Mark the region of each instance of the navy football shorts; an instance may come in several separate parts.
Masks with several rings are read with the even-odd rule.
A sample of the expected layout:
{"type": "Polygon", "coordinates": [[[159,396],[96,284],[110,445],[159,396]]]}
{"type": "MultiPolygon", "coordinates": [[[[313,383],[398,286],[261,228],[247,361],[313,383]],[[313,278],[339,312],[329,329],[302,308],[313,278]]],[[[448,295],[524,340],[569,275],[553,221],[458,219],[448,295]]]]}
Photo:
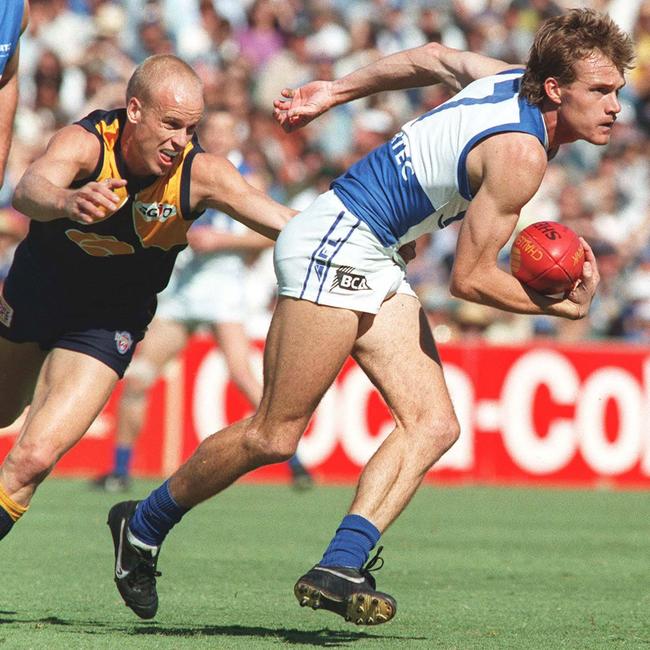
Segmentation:
{"type": "Polygon", "coordinates": [[[54,289],[46,279],[34,277],[33,269],[25,269],[23,265],[14,263],[0,294],[0,336],[16,343],[31,342],[38,343],[43,351],[59,348],[76,351],[97,359],[110,367],[122,378],[133,356],[137,344],[144,336],[146,325],[133,314],[115,309],[108,310],[96,304],[96,310],[84,300],[74,302],[54,289]],[[133,326],[139,320],[141,324],[133,326]]]}

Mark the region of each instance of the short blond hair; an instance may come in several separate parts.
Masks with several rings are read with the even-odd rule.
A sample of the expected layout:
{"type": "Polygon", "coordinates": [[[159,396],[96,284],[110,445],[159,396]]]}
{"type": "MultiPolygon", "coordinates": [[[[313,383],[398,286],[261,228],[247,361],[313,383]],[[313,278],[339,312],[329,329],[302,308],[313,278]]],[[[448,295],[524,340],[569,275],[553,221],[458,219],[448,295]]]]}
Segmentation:
{"type": "Polygon", "coordinates": [[[131,97],[135,97],[146,103],[150,102],[154,92],[161,82],[168,80],[172,77],[181,78],[185,77],[196,81],[198,86],[202,86],[201,79],[192,67],[176,56],[167,54],[149,56],[136,68],[128,82],[126,92],[127,105],[131,97]]]}

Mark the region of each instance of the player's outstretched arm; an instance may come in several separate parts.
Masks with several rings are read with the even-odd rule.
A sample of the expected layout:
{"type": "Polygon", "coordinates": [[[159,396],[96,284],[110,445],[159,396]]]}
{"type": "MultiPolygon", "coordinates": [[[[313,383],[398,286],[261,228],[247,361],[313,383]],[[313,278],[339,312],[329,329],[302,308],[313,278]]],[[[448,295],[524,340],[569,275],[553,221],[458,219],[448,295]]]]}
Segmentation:
{"type": "Polygon", "coordinates": [[[331,81],[314,81],[295,89],[284,88],[281,92],[282,98],[274,101],[274,115],[284,130],[290,132],[305,125],[332,107],[382,91],[418,87],[443,83],[455,93],[473,80],[511,68],[521,68],[478,54],[456,50],[437,43],[429,43],[420,47],[402,51],[382,58],[337,80],[331,81]]]}
{"type": "Polygon", "coordinates": [[[44,154],[33,162],[27,169],[16,187],[12,202],[12,206],[34,220],[46,222],[62,218],[88,224],[102,219],[117,208],[122,200],[113,190],[126,186],[126,181],[119,179],[111,179],[107,182],[90,182],[77,189],[69,189],[70,183],[90,175],[96,166],[100,152],[100,144],[96,137],[78,125],[71,125],[63,128],[52,137],[44,154]]]}
{"type": "MultiPolygon", "coordinates": [[[[5,169],[12,139],[13,124],[19,96],[18,83],[18,71],[20,47],[19,42],[12,56],[7,63],[0,77],[0,189],[3,184],[5,169]]],[[[29,6],[27,0],[24,0],[24,7],[20,33],[22,34],[27,27],[29,14],[29,6]]]]}
{"type": "Polygon", "coordinates": [[[203,153],[196,156],[192,166],[191,203],[194,209],[214,208],[223,211],[255,231],[275,241],[282,227],[297,212],[271,199],[268,195],[249,184],[230,162],[225,157],[203,153]]]}
{"type": "Polygon", "coordinates": [[[16,73],[18,52],[17,51],[5,70],[2,77],[3,82],[0,88],[0,126],[0,188],[3,185],[4,175],[12,138],[13,128],[13,123],[18,101],[18,76],[16,73]]]}
{"type": "Polygon", "coordinates": [[[208,253],[228,251],[242,253],[251,253],[258,252],[272,245],[272,240],[256,232],[249,230],[242,233],[236,233],[220,230],[209,225],[192,225],[187,234],[188,245],[197,253],[208,253]]]}
{"type": "Polygon", "coordinates": [[[577,320],[586,315],[599,280],[595,258],[585,241],[585,261],[583,275],[575,289],[564,299],[550,298],[524,286],[509,273],[498,267],[497,260],[500,250],[506,245],[517,223],[521,209],[537,191],[546,167],[546,152],[534,137],[526,134],[508,133],[488,138],[472,152],[470,165],[475,179],[480,176],[480,186],[468,209],[460,229],[450,289],[454,296],[511,312],[527,314],[547,314],[577,320]]]}

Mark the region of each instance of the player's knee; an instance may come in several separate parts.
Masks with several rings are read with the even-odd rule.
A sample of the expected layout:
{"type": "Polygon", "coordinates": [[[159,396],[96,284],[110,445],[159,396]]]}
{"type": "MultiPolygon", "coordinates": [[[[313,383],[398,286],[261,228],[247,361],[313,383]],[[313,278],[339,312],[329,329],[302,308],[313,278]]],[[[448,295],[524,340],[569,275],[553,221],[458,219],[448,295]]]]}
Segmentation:
{"type": "Polygon", "coordinates": [[[248,449],[252,457],[257,460],[259,465],[263,465],[283,462],[289,460],[295,453],[297,445],[283,439],[276,439],[272,437],[248,438],[248,449]]]}
{"type": "Polygon", "coordinates": [[[59,457],[55,449],[48,445],[23,444],[18,443],[9,453],[5,462],[6,469],[13,474],[14,480],[23,486],[32,485],[36,485],[42,482],[52,470],[59,457]]]}
{"type": "Polygon", "coordinates": [[[434,427],[433,433],[438,443],[438,447],[445,452],[453,446],[460,436],[460,427],[458,421],[454,418],[450,420],[438,421],[434,427]]]}
{"type": "Polygon", "coordinates": [[[431,427],[430,434],[429,455],[430,465],[432,465],[447,451],[454,445],[460,435],[460,426],[455,418],[443,420],[436,420],[431,427]]]}
{"type": "Polygon", "coordinates": [[[416,444],[418,450],[417,455],[422,461],[426,469],[433,465],[444,453],[450,449],[457,440],[460,434],[460,428],[458,422],[455,418],[439,419],[441,418],[431,418],[418,424],[416,437],[418,442],[416,444]]]}
{"type": "Polygon", "coordinates": [[[244,444],[250,457],[256,461],[259,465],[276,463],[286,461],[294,455],[298,446],[299,434],[293,437],[290,431],[284,428],[280,434],[272,432],[266,432],[262,429],[252,425],[247,431],[244,440],[244,444]]]}

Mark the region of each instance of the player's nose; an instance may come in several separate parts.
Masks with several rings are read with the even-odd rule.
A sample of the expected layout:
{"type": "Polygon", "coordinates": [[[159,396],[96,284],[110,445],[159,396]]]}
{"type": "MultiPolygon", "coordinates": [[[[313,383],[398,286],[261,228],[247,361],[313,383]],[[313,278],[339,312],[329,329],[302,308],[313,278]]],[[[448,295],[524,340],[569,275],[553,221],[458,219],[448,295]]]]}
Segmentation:
{"type": "Polygon", "coordinates": [[[183,150],[190,141],[192,137],[192,134],[186,131],[178,131],[171,139],[172,144],[176,150],[183,150]]]}
{"type": "Polygon", "coordinates": [[[622,110],[621,104],[617,95],[612,93],[608,108],[608,112],[612,114],[617,114],[622,110]]]}

